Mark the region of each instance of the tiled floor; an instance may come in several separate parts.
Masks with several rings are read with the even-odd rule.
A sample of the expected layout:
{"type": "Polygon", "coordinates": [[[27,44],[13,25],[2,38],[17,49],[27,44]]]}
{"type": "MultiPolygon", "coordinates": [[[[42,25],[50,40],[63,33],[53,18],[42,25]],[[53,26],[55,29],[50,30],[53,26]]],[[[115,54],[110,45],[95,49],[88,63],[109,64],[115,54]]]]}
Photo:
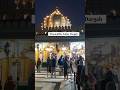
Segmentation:
{"type": "Polygon", "coordinates": [[[36,72],[35,75],[35,90],[75,90],[74,86],[73,75],[69,74],[69,80],[64,80],[64,76],[60,76],[58,72],[56,72],[56,78],[51,78],[51,73],[50,75],[49,73],[47,78],[47,74],[46,70],[41,70],[41,72],[39,73],[36,72]]]}

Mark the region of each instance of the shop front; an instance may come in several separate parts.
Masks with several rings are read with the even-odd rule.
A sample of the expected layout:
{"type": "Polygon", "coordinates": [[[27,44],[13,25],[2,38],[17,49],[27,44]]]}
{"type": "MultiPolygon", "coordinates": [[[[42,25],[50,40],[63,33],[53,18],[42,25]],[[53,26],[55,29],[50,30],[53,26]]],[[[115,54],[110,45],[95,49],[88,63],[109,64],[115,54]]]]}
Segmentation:
{"type": "Polygon", "coordinates": [[[36,42],[35,45],[35,57],[36,63],[39,58],[42,62],[46,62],[47,58],[50,57],[51,59],[51,55],[52,53],[56,54],[57,58],[57,61],[59,59],[61,55],[65,56],[66,55],[70,57],[70,58],[77,55],[80,55],[85,58],[85,42],[83,41],[79,41],[81,42],[53,42],[49,43],[45,42],[36,42]]]}

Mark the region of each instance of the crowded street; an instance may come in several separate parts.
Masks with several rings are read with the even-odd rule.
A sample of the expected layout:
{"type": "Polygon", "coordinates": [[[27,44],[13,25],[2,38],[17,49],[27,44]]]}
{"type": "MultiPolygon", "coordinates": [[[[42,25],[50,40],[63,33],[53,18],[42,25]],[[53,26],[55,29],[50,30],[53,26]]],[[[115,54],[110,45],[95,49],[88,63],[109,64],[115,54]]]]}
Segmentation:
{"type": "Polygon", "coordinates": [[[52,52],[53,53],[49,53],[46,61],[43,62],[39,57],[36,63],[35,72],[35,86],[36,90],[50,90],[48,89],[53,90],[80,90],[80,88],[82,88],[80,84],[80,80],[83,80],[84,82],[85,66],[85,61],[83,57],[79,55],[74,56],[76,57],[69,57],[71,56],[67,55],[64,53],[66,55],[62,55],[58,58],[57,59],[57,54],[56,54],[52,52]]]}

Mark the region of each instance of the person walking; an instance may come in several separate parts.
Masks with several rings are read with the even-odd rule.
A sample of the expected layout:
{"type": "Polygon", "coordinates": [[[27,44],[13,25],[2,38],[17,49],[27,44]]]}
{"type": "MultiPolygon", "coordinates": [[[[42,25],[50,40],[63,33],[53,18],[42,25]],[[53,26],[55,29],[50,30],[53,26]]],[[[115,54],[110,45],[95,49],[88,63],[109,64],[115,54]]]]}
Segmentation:
{"type": "Polygon", "coordinates": [[[102,80],[101,85],[102,83],[101,87],[102,85],[101,90],[116,90],[115,82],[114,79],[114,75],[111,69],[112,68],[107,66],[106,68],[106,72],[104,76],[104,80],[102,80]]]}
{"type": "Polygon", "coordinates": [[[105,75],[105,83],[106,81],[105,86],[105,90],[107,89],[108,90],[116,90],[115,80],[115,76],[111,69],[113,68],[108,67],[110,68],[106,68],[107,71],[105,75]]]}
{"type": "Polygon", "coordinates": [[[76,80],[76,82],[78,90],[81,90],[81,82],[80,73],[81,75],[80,69],[80,65],[78,63],[77,67],[76,80]]]}
{"type": "Polygon", "coordinates": [[[52,57],[51,66],[52,64],[51,71],[51,78],[53,78],[53,75],[56,79],[56,58],[54,54],[52,57]]]}
{"type": "Polygon", "coordinates": [[[65,56],[64,63],[64,80],[67,79],[68,81],[68,61],[67,56],[65,56]]]}
{"type": "Polygon", "coordinates": [[[75,80],[77,70],[77,66],[75,62],[75,60],[74,58],[71,62],[72,64],[72,68],[74,76],[74,82],[76,82],[76,78],[75,80]]]}
{"type": "Polygon", "coordinates": [[[64,58],[63,60],[63,56],[62,54],[58,61],[58,63],[60,70],[60,75],[62,75],[63,69],[63,64],[64,58]]]}
{"type": "Polygon", "coordinates": [[[51,73],[51,60],[49,56],[47,59],[47,64],[46,62],[47,68],[47,76],[48,78],[48,73],[51,73]]]}
{"type": "Polygon", "coordinates": [[[77,67],[76,80],[76,85],[77,83],[78,90],[81,90],[82,84],[82,82],[84,78],[84,72],[85,74],[84,70],[83,61],[83,57],[81,56],[79,56],[77,61],[77,65],[76,63],[77,67]]]}
{"type": "Polygon", "coordinates": [[[36,64],[37,72],[40,72],[40,68],[41,62],[40,58],[38,58],[37,65],[36,64]]]}
{"type": "Polygon", "coordinates": [[[73,62],[72,64],[73,58],[70,58],[69,65],[70,63],[70,72],[72,75],[73,72],[73,68],[72,66],[73,62]]]}

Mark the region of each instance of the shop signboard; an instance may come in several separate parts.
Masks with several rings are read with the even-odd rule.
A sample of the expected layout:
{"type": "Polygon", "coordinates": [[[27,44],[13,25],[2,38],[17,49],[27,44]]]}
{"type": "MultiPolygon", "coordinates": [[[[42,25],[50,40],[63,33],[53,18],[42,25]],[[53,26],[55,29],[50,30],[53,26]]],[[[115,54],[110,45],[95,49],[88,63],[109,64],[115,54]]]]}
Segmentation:
{"type": "Polygon", "coordinates": [[[106,15],[85,15],[85,21],[86,19],[85,23],[88,24],[106,24],[107,23],[107,19],[106,15]]]}

